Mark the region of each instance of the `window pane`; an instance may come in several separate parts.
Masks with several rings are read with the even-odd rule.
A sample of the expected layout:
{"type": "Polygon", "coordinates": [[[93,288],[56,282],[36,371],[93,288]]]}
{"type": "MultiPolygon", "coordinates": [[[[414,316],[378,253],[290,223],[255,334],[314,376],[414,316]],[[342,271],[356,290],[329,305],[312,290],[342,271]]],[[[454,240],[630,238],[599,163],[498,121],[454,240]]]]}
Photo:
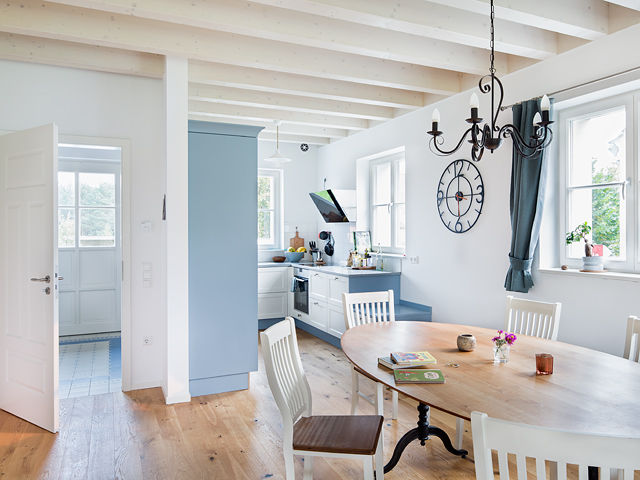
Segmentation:
{"type": "Polygon", "coordinates": [[[100,246],[115,246],[115,208],[80,208],[80,240],[79,244],[81,247],[100,246]]]}
{"type": "Polygon", "coordinates": [[[374,200],[374,204],[387,204],[391,202],[391,164],[388,162],[375,165],[375,177],[374,200]]]}
{"type": "MultiPolygon", "coordinates": [[[[592,227],[591,239],[594,245],[603,245],[603,256],[611,255],[616,257],[625,258],[626,254],[626,231],[625,212],[626,206],[621,194],[621,187],[612,187],[596,189],[582,189],[571,192],[569,200],[571,205],[569,220],[568,231],[587,221],[592,227]]],[[[576,258],[584,256],[584,242],[569,245],[569,256],[576,258]]]]}
{"type": "Polygon", "coordinates": [[[75,247],[75,208],[58,208],[58,247],[75,247]]]}
{"type": "Polygon", "coordinates": [[[403,159],[397,162],[397,169],[395,191],[395,202],[404,203],[405,201],[405,160],[403,159]]]}
{"type": "Polygon", "coordinates": [[[258,244],[270,244],[274,243],[273,237],[274,237],[272,217],[272,211],[258,211],[258,244]]]}
{"type": "Polygon", "coordinates": [[[373,221],[372,242],[376,247],[379,243],[383,247],[391,247],[391,217],[387,205],[383,206],[373,207],[373,221]]]}
{"type": "Polygon", "coordinates": [[[79,185],[80,193],[79,202],[81,206],[115,206],[115,174],[93,173],[79,173],[79,185]]]}
{"type": "Polygon", "coordinates": [[[620,181],[625,178],[626,140],[626,112],[624,106],[613,110],[596,113],[588,117],[571,121],[571,162],[570,166],[571,174],[571,185],[584,185],[620,181]]]}
{"type": "Polygon", "coordinates": [[[273,202],[274,178],[270,176],[258,176],[258,209],[273,209],[273,202]]]}
{"type": "Polygon", "coordinates": [[[75,174],[72,172],[58,172],[58,206],[75,206],[75,174]]]}
{"type": "Polygon", "coordinates": [[[399,247],[404,248],[406,243],[406,235],[405,212],[405,204],[404,203],[400,204],[394,204],[395,214],[396,216],[395,221],[396,225],[395,230],[395,237],[396,243],[395,247],[399,247]]]}

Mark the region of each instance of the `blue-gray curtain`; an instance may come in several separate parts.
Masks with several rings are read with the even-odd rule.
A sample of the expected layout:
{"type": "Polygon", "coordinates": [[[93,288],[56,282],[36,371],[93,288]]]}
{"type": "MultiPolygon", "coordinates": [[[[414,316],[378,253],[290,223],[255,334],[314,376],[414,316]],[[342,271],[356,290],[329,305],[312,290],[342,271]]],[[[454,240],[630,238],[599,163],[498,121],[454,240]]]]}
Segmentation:
{"type": "MultiPolygon", "coordinates": [[[[506,291],[522,292],[526,293],[533,285],[531,270],[534,252],[538,244],[546,183],[545,153],[541,152],[533,157],[525,158],[513,146],[510,200],[511,224],[512,230],[510,251],[509,255],[510,265],[506,276],[505,287],[506,291]]],[[[513,117],[513,125],[518,128],[524,139],[529,140],[533,132],[533,117],[539,110],[539,100],[530,100],[512,107],[513,117]]]]}

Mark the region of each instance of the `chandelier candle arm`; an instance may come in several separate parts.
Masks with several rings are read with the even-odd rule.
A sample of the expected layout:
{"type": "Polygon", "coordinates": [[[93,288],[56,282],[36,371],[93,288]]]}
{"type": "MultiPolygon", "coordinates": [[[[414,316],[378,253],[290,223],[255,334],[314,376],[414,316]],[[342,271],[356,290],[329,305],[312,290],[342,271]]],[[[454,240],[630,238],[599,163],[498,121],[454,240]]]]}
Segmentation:
{"type": "Polygon", "coordinates": [[[438,130],[440,119],[440,112],[435,108],[432,117],[432,129],[427,132],[431,137],[429,144],[432,152],[438,155],[451,155],[461,147],[470,132],[472,137],[469,141],[472,145],[471,153],[473,161],[478,161],[482,158],[485,148],[492,152],[499,148],[504,138],[510,138],[518,152],[525,158],[529,158],[538,154],[549,145],[552,139],[552,132],[548,126],[553,123],[550,119],[550,101],[547,95],[543,96],[540,102],[540,112],[533,117],[534,131],[529,140],[525,140],[520,132],[512,123],[499,127],[498,118],[504,97],[503,85],[496,75],[496,71],[494,63],[495,55],[494,43],[495,37],[494,23],[495,17],[494,0],[490,0],[490,63],[489,74],[482,77],[477,85],[481,93],[491,95],[491,114],[489,122],[480,127],[482,120],[479,116],[479,99],[476,93],[472,93],[469,103],[471,113],[466,122],[471,124],[470,128],[466,130],[454,148],[450,150],[444,150],[440,146],[444,144],[443,132],[438,130]]]}

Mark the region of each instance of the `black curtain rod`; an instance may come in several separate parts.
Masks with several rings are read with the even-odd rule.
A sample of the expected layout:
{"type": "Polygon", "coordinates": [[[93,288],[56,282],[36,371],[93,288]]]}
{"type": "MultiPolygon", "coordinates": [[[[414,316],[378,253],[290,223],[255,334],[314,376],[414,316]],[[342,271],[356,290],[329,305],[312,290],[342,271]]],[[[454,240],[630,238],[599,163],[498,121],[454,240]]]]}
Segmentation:
{"type": "MultiPolygon", "coordinates": [[[[550,97],[569,91],[586,86],[602,81],[606,80],[630,73],[636,71],[640,71],[640,67],[635,67],[630,69],[603,77],[589,81],[576,85],[569,87],[547,94],[550,97]]],[[[501,107],[501,111],[511,108],[516,105],[525,102],[523,101],[504,106],[501,107]]],[[[536,100],[542,98],[543,94],[535,97],[530,98],[529,100],[536,100]]]]}

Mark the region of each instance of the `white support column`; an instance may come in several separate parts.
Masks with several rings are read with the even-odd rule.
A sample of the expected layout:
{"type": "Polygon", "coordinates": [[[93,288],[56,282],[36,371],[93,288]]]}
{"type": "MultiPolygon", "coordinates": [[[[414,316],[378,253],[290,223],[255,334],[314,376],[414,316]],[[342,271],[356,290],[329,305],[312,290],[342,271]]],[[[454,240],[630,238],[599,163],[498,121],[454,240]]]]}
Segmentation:
{"type": "Polygon", "coordinates": [[[166,57],[164,82],[165,104],[166,190],[166,307],[166,367],[163,392],[167,404],[190,401],[189,384],[189,279],[188,216],[188,62],[186,58],[174,57],[166,57]]]}

